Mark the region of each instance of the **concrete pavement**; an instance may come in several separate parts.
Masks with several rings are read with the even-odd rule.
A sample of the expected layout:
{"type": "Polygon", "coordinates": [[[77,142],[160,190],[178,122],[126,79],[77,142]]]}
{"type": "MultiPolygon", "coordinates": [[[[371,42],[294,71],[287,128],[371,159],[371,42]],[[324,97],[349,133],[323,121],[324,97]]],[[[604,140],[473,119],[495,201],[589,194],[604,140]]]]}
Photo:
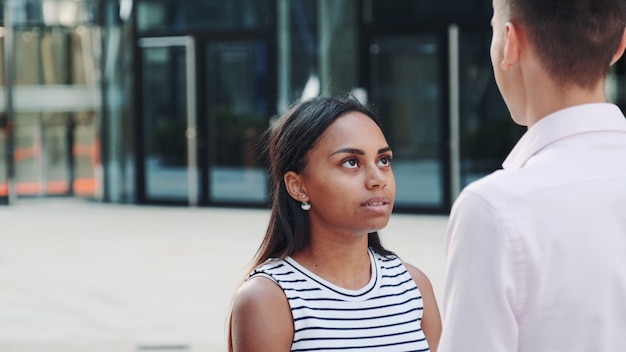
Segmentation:
{"type": "MultiPolygon", "coordinates": [[[[187,351],[202,352],[225,351],[225,323],[233,293],[239,284],[263,236],[269,217],[268,210],[162,207],[103,204],[74,199],[28,199],[8,207],[0,207],[0,352],[78,352],[187,351]]],[[[424,271],[430,278],[440,301],[444,282],[443,239],[448,217],[394,214],[387,228],[381,231],[384,245],[424,271]]]]}

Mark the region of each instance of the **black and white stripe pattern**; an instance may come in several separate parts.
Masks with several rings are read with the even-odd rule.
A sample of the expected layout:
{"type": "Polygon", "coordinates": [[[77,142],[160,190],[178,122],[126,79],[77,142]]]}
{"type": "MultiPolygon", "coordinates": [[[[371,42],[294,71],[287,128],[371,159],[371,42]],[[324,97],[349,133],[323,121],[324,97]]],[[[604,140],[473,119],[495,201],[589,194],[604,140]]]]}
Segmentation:
{"type": "Polygon", "coordinates": [[[370,256],[372,263],[372,278],[366,286],[358,290],[343,289],[317,276],[289,257],[284,260],[268,262],[257,269],[250,276],[261,275],[266,276],[275,281],[283,290],[289,302],[293,316],[295,333],[291,351],[430,351],[421,327],[421,321],[423,310],[423,301],[419,290],[401,261],[395,256],[384,257],[370,250],[370,256]]]}

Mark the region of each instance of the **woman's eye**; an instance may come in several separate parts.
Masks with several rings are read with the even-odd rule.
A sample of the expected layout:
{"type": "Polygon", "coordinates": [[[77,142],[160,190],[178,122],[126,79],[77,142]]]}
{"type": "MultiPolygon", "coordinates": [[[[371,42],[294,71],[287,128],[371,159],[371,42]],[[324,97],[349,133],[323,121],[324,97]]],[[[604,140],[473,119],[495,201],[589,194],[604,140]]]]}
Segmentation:
{"type": "Polygon", "coordinates": [[[342,166],[349,168],[355,168],[359,166],[358,162],[356,159],[352,158],[351,159],[347,159],[347,160],[343,162],[342,166]]]}
{"type": "Polygon", "coordinates": [[[384,157],[382,157],[379,161],[379,165],[382,166],[390,166],[391,164],[391,158],[386,156],[384,157]]]}

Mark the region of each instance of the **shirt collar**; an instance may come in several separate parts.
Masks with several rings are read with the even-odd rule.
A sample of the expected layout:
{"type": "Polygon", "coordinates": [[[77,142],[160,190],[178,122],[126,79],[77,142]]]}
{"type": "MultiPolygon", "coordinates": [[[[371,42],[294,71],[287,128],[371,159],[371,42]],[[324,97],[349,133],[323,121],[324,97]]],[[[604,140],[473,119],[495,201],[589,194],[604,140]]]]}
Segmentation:
{"type": "Polygon", "coordinates": [[[620,109],[615,105],[607,103],[594,103],[570,107],[553,113],[540,120],[527,130],[517,143],[503,163],[503,169],[521,169],[531,157],[547,146],[559,140],[576,134],[603,131],[617,131],[626,133],[626,120],[620,109]]]}

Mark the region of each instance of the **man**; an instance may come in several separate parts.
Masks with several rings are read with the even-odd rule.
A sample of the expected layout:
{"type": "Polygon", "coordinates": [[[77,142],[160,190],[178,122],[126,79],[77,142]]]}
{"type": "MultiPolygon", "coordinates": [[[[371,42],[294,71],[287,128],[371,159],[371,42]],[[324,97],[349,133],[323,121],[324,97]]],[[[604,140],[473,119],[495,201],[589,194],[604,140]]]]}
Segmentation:
{"type": "Polygon", "coordinates": [[[528,127],[526,134],[519,140],[500,170],[466,187],[453,206],[446,241],[447,275],[443,309],[443,331],[439,352],[466,351],[583,352],[626,351],[626,118],[617,106],[606,103],[604,87],[607,71],[622,55],[626,45],[625,0],[493,0],[491,57],[496,81],[514,121],[528,127]]]}

